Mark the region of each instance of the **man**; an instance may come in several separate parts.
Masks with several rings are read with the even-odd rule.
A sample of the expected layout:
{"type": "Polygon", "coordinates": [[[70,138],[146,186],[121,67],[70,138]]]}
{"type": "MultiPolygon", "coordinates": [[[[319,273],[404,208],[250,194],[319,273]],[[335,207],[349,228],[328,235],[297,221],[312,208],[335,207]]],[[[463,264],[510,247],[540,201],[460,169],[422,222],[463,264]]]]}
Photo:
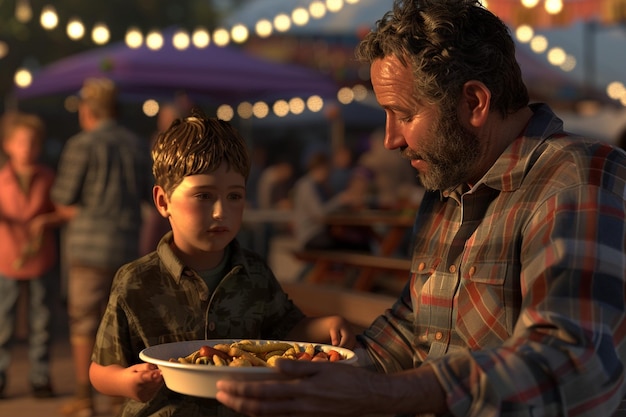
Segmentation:
{"type": "Polygon", "coordinates": [[[68,311],[70,330],[70,338],[77,384],[75,398],[63,406],[61,411],[64,415],[87,417],[94,413],[92,390],[88,375],[96,331],[109,295],[112,280],[118,268],[138,256],[142,201],[151,202],[151,186],[149,153],[147,144],[116,122],[117,91],[113,81],[106,79],[94,78],[86,80],[80,92],[79,121],[82,132],[69,139],[61,156],[57,177],[51,194],[54,202],[60,205],[73,208],[75,214],[69,223],[64,237],[68,280],[68,311]]]}
{"type": "Polygon", "coordinates": [[[396,2],[394,8],[360,44],[357,56],[371,64],[371,81],[378,101],[386,113],[385,148],[401,150],[428,189],[416,218],[410,279],[396,303],[360,336],[360,360],[378,373],[356,367],[282,361],[278,369],[297,380],[269,382],[219,381],[217,399],[230,407],[252,415],[363,415],[379,413],[467,416],[612,416],[626,391],[624,366],[626,359],[626,153],[608,144],[566,134],[560,121],[546,105],[528,105],[529,100],[514,53],[514,44],[504,23],[473,0],[417,0],[396,2]]]}

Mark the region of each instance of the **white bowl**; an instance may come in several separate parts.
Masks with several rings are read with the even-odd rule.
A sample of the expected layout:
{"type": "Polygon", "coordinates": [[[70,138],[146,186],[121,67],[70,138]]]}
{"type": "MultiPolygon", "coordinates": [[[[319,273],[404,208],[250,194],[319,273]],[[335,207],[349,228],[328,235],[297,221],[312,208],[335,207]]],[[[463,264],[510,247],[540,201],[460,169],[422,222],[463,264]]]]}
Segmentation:
{"type": "MultiPolygon", "coordinates": [[[[215,398],[216,390],[216,382],[221,379],[242,380],[264,380],[285,378],[275,368],[254,366],[244,367],[232,367],[196,364],[187,364],[169,361],[170,358],[184,357],[199,349],[204,345],[211,346],[218,344],[229,344],[238,341],[233,339],[213,339],[211,340],[199,340],[176,342],[157,345],[146,348],[140,352],[139,357],[143,361],[157,365],[160,369],[167,387],[173,391],[188,395],[209,398],[215,398]]],[[[332,349],[337,350],[343,357],[342,361],[334,362],[338,364],[355,364],[358,359],[352,350],[334,346],[314,343],[312,344],[327,352],[332,349]]],[[[288,343],[296,343],[304,348],[310,342],[294,342],[288,341],[288,343]]],[[[271,341],[257,340],[252,342],[265,343],[271,341]]]]}

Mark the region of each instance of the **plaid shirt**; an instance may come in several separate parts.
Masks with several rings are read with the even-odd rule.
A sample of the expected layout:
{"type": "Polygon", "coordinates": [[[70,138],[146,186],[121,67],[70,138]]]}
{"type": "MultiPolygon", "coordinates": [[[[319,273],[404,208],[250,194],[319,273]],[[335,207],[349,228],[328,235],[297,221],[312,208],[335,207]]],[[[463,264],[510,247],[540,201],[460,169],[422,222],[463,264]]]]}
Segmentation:
{"type": "Polygon", "coordinates": [[[132,133],[113,121],[102,122],[94,131],[82,132],[69,139],[62,153],[57,176],[51,195],[54,202],[61,205],[78,205],[78,212],[67,228],[67,256],[70,263],[83,266],[116,269],[123,264],[137,258],[139,253],[139,236],[141,224],[141,201],[152,202],[151,192],[152,181],[148,146],[132,133]]]}
{"type": "Polygon", "coordinates": [[[546,105],[533,105],[534,115],[523,137],[513,142],[484,177],[470,189],[463,187],[447,193],[430,192],[424,197],[415,224],[411,278],[395,305],[373,323],[361,339],[379,369],[389,373],[420,366],[424,362],[431,364],[447,395],[448,405],[453,416],[610,416],[626,391],[624,366],[626,359],[626,154],[604,143],[565,134],[561,122],[546,105]]]}
{"type": "MultiPolygon", "coordinates": [[[[265,262],[256,254],[240,248],[236,240],[230,244],[231,257],[226,267],[228,271],[213,292],[198,274],[183,265],[170,248],[173,232],[169,232],[161,240],[156,251],[122,267],[118,272],[114,281],[108,305],[97,334],[93,360],[103,366],[117,364],[126,367],[141,362],[138,356],[141,350],[152,345],[178,341],[228,338],[239,339],[267,339],[282,340],[295,325],[306,316],[288,297],[265,262]]],[[[206,417],[211,416],[241,416],[214,400],[186,396],[164,389],[148,403],[126,400],[121,417],[164,416],[206,417]]]]}

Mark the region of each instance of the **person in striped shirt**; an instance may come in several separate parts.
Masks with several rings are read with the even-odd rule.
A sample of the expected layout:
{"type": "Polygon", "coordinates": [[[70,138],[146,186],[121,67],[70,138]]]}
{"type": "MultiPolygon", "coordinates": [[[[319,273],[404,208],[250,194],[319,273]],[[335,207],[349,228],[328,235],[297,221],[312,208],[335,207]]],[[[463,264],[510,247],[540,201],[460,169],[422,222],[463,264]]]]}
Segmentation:
{"type": "Polygon", "coordinates": [[[362,367],[329,366],[282,361],[279,370],[298,380],[262,383],[219,381],[217,399],[234,409],[255,416],[278,415],[361,415],[372,414],[470,416],[615,416],[626,390],[626,153],[607,143],[566,133],[562,122],[545,103],[531,103],[515,56],[514,43],[504,23],[474,0],[399,0],[359,45],[356,56],[371,65],[371,80],[376,98],[386,113],[385,148],[400,151],[416,171],[427,192],[420,205],[413,232],[412,265],[406,286],[394,305],[360,335],[358,353],[362,367]]]}

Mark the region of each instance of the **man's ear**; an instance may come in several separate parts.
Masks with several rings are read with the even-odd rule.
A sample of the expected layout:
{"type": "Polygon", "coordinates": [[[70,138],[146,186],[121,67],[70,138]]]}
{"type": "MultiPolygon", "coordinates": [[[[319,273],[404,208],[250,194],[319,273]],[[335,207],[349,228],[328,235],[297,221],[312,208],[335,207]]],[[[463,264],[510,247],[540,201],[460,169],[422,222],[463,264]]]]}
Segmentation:
{"type": "Polygon", "coordinates": [[[484,125],[489,114],[491,95],[490,91],[481,81],[471,80],[464,84],[461,97],[461,104],[460,109],[462,118],[466,120],[470,126],[479,128],[484,125]]]}
{"type": "Polygon", "coordinates": [[[153,200],[156,208],[162,217],[167,218],[169,217],[169,200],[166,193],[162,187],[157,185],[153,187],[153,200]]]}

